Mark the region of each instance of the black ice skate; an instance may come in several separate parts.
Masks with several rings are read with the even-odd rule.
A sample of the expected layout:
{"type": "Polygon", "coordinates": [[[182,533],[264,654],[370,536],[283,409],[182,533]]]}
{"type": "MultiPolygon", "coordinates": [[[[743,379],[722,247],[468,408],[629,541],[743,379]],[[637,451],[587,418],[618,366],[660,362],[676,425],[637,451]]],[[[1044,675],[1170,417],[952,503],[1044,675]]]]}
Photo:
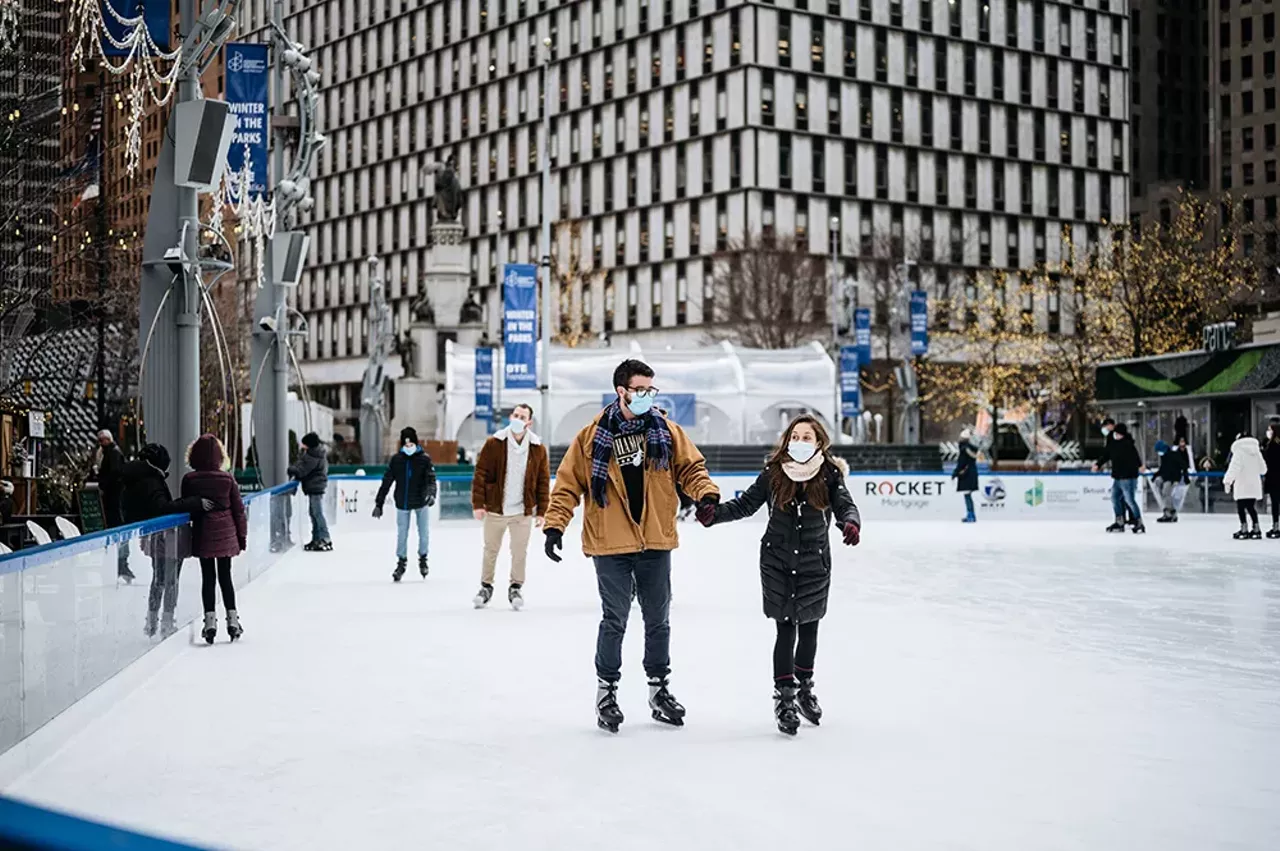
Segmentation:
{"type": "Polygon", "coordinates": [[[799,689],[797,697],[797,704],[800,714],[813,725],[819,726],[822,715],[822,710],[814,691],[814,684],[812,678],[807,677],[799,679],[799,689]]]}
{"type": "Polygon", "coordinates": [[[425,579],[428,576],[429,572],[428,560],[426,555],[419,555],[418,567],[421,577],[425,579]]]}
{"type": "Polygon", "coordinates": [[[482,583],[479,591],[473,599],[474,608],[479,609],[485,607],[491,600],[493,593],[493,586],[488,584],[482,583]]]}
{"type": "Polygon", "coordinates": [[[131,585],[136,576],[127,566],[119,568],[118,573],[118,578],[128,585],[131,585]]]}
{"type": "Polygon", "coordinates": [[[786,735],[795,736],[800,726],[800,722],[796,700],[797,689],[793,681],[781,681],[776,684],[774,695],[774,709],[779,731],[786,735]]]}
{"type": "Polygon", "coordinates": [[[1249,532],[1247,527],[1243,522],[1240,528],[1237,532],[1233,533],[1233,539],[1238,540],[1249,539],[1249,532]]]}
{"type": "Polygon", "coordinates": [[[509,586],[508,597],[509,603],[515,611],[519,611],[523,608],[524,600],[521,590],[522,585],[513,583],[509,586]]]}
{"type": "Polygon", "coordinates": [[[1263,535],[1258,524],[1255,521],[1248,535],[1248,539],[1258,540],[1262,539],[1263,535]]]}
{"type": "Polygon", "coordinates": [[[1268,539],[1280,539],[1280,523],[1273,523],[1273,527],[1265,534],[1268,539]]]}
{"type": "Polygon", "coordinates": [[[159,617],[158,612],[150,612],[149,610],[144,628],[144,632],[147,637],[155,637],[158,627],[158,621],[159,617]]]}
{"type": "Polygon", "coordinates": [[[333,547],[331,541],[312,541],[305,545],[303,549],[310,552],[325,552],[332,551],[333,547]]]}
{"type": "Polygon", "coordinates": [[[397,565],[392,574],[393,582],[399,583],[401,579],[406,571],[407,559],[403,558],[399,558],[397,561],[397,565]]]}
{"type": "Polygon", "coordinates": [[[651,677],[648,682],[649,690],[649,704],[654,720],[673,726],[683,726],[686,710],[674,697],[668,687],[668,683],[665,677],[651,677]]]}
{"type": "Polygon", "coordinates": [[[234,642],[242,636],[243,630],[238,617],[238,611],[229,609],[226,613],[226,624],[228,635],[231,641],[234,642]]]}
{"type": "Polygon", "coordinates": [[[1165,509],[1161,517],[1156,519],[1156,523],[1166,523],[1177,522],[1177,518],[1176,511],[1172,509],[1165,509]]]}
{"type": "Polygon", "coordinates": [[[1144,524],[1140,519],[1133,524],[1132,529],[1133,533],[1138,534],[1144,534],[1146,530],[1144,524]]]}
{"type": "Polygon", "coordinates": [[[596,711],[597,715],[598,726],[602,729],[612,733],[617,733],[624,720],[624,716],[617,702],[617,683],[598,679],[596,711]]]}
{"type": "Polygon", "coordinates": [[[1117,516],[1112,524],[1105,528],[1108,533],[1125,531],[1126,527],[1123,516],[1117,516]]]}
{"type": "Polygon", "coordinates": [[[206,643],[210,645],[214,643],[217,631],[216,624],[216,614],[212,612],[206,612],[204,618],[202,636],[206,643]]]}

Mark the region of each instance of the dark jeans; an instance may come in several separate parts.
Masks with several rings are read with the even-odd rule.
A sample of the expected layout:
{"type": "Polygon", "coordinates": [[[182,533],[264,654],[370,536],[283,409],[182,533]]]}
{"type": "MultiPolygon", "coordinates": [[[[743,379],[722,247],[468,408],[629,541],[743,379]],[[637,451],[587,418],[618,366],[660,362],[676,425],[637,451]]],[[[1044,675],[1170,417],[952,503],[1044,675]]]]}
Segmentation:
{"type": "Polygon", "coordinates": [[[221,587],[224,607],[228,612],[236,609],[235,589],[232,582],[230,557],[221,557],[217,558],[200,558],[202,577],[202,600],[204,613],[211,613],[215,611],[215,576],[217,585],[221,587]]]}
{"type": "MultiPolygon", "coordinates": [[[[180,571],[182,560],[173,558],[163,553],[152,553],[151,558],[153,573],[149,591],[148,610],[153,614],[159,611],[163,599],[165,614],[172,616],[176,607],[180,571]]],[[[155,545],[163,550],[163,543],[156,539],[155,545]]]]}
{"type": "Polygon", "coordinates": [[[818,620],[798,625],[793,622],[776,621],[777,635],[774,652],[774,676],[776,681],[798,676],[804,680],[812,677],[817,648],[818,620]]]}
{"type": "Polygon", "coordinates": [[[1242,525],[1246,523],[1246,512],[1255,527],[1258,523],[1258,514],[1256,508],[1256,499],[1250,498],[1236,500],[1236,505],[1239,518],[1242,525]]]}
{"type": "Polygon", "coordinates": [[[599,628],[595,662],[598,678],[614,683],[621,678],[622,650],[634,587],[640,604],[645,627],[644,669],[649,677],[665,677],[670,671],[669,646],[670,642],[669,611],[671,593],[670,574],[670,551],[647,551],[638,553],[594,557],[603,615],[599,628]]]}

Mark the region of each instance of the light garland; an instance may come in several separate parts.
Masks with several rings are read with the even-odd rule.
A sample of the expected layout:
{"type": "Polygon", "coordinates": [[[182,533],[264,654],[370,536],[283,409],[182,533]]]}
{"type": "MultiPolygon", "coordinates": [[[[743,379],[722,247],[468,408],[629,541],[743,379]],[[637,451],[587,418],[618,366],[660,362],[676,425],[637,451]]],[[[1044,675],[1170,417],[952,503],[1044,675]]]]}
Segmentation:
{"type": "Polygon", "coordinates": [[[262,192],[254,193],[249,190],[253,183],[253,172],[250,152],[247,145],[242,170],[235,174],[228,168],[223,170],[219,188],[214,197],[220,201],[213,204],[209,227],[227,238],[224,228],[224,215],[228,207],[237,223],[235,242],[251,244],[255,255],[258,286],[262,287],[265,274],[265,257],[267,241],[273,238],[277,223],[275,197],[268,202],[262,192]]]}
{"type": "MultiPolygon", "coordinates": [[[[128,111],[126,161],[126,170],[131,175],[136,174],[141,158],[141,126],[149,99],[157,106],[163,106],[173,98],[181,66],[178,60],[182,52],[180,47],[172,51],[164,51],[153,40],[142,14],[130,17],[119,14],[111,3],[100,0],[68,0],[74,43],[71,64],[84,72],[86,60],[97,59],[112,76],[120,78],[128,77],[127,93],[128,111]],[[104,52],[103,41],[126,53],[120,64],[113,64],[104,52]],[[103,8],[125,32],[119,40],[107,27],[103,15],[103,8]],[[171,63],[167,71],[160,71],[160,62],[171,63]]],[[[0,0],[5,5],[17,0],[0,0]]]]}

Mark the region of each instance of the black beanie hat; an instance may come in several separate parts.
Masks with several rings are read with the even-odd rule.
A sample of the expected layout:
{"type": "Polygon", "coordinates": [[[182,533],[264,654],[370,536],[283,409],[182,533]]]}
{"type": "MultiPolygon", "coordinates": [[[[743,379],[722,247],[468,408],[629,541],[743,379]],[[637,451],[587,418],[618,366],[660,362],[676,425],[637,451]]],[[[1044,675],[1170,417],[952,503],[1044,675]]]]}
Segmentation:
{"type": "Polygon", "coordinates": [[[411,443],[418,444],[418,437],[416,431],[413,427],[404,427],[400,433],[400,440],[401,444],[411,443]]]}
{"type": "Polygon", "coordinates": [[[302,445],[310,449],[316,448],[320,446],[321,440],[317,434],[312,432],[303,436],[301,440],[302,445]]]}
{"type": "Polygon", "coordinates": [[[140,458],[154,467],[162,471],[168,471],[170,464],[170,456],[167,450],[162,445],[154,443],[150,443],[145,445],[139,453],[140,458]]]}

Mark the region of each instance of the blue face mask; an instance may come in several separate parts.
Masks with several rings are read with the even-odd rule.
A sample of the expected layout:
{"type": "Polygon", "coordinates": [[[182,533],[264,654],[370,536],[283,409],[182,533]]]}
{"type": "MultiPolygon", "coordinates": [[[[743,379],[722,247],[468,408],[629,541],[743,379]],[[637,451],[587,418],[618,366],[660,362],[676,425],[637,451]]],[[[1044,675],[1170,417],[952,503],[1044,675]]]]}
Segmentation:
{"type": "Polygon", "coordinates": [[[631,398],[627,405],[628,409],[633,415],[642,416],[650,411],[654,402],[654,397],[649,395],[641,396],[633,393],[631,398]]]}
{"type": "Polygon", "coordinates": [[[419,447],[415,444],[407,444],[403,446],[401,451],[406,455],[411,456],[415,454],[419,451],[419,447]]]}
{"type": "Polygon", "coordinates": [[[788,445],[788,453],[792,459],[802,464],[807,462],[812,458],[815,453],[817,448],[815,444],[801,441],[791,441],[788,445]]]}

